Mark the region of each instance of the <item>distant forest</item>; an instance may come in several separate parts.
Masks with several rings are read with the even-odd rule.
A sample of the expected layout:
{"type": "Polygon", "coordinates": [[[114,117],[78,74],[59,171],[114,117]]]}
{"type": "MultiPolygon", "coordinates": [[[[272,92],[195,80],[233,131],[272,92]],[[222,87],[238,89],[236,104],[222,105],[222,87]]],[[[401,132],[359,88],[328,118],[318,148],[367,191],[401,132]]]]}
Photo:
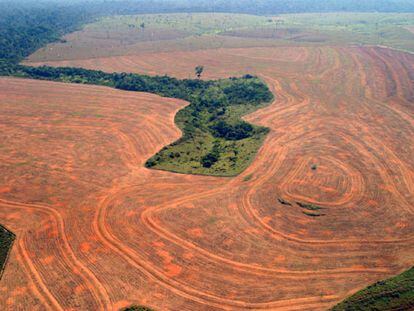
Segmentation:
{"type": "Polygon", "coordinates": [[[159,13],[178,12],[231,12],[270,15],[284,13],[307,12],[352,11],[366,12],[370,11],[387,12],[414,12],[414,1],[410,0],[311,0],[220,0],[213,1],[199,0],[123,0],[113,1],[97,0],[93,1],[63,0],[33,1],[35,0],[8,1],[0,1],[0,69],[4,69],[10,62],[16,63],[48,43],[56,41],[64,34],[74,31],[82,25],[102,16],[118,14],[159,13]]]}

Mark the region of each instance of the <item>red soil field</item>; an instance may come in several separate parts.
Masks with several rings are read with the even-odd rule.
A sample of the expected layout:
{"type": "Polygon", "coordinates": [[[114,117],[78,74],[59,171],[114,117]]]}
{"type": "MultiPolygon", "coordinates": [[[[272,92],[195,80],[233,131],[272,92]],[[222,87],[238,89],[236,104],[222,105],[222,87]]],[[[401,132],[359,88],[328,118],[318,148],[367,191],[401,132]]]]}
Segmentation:
{"type": "Polygon", "coordinates": [[[143,167],[145,160],[159,149],[181,136],[173,121],[174,114],[186,103],[152,95],[119,91],[109,88],[7,78],[0,79],[0,174],[0,216],[3,223],[18,235],[0,286],[4,301],[0,301],[0,309],[11,310],[77,309],[81,310],[114,309],[134,303],[147,305],[160,310],[324,310],[369,284],[412,267],[414,260],[414,86],[414,55],[378,48],[287,48],[228,49],[74,61],[54,65],[73,65],[115,71],[131,71],[188,76],[196,64],[206,65],[206,79],[254,72],[261,76],[275,93],[276,99],[273,104],[246,117],[249,122],[269,127],[271,131],[252,165],[237,178],[222,178],[185,175],[149,170],[143,167]],[[313,217],[304,214],[296,201],[322,205],[325,216],[313,217]],[[278,198],[290,201],[292,206],[280,204],[278,198]]]}

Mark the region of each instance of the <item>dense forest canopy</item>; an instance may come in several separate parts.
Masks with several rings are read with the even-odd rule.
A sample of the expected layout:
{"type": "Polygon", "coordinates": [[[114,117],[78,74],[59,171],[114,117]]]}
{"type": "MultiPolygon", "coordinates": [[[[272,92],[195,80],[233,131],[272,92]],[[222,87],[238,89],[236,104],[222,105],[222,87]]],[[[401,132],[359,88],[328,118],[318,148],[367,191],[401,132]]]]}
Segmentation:
{"type": "Polygon", "coordinates": [[[17,61],[29,55],[39,48],[50,42],[58,40],[63,34],[73,31],[83,23],[91,19],[91,15],[83,11],[76,7],[43,7],[39,6],[33,7],[23,7],[19,8],[14,6],[0,10],[0,59],[6,59],[10,61],[17,61]]]}

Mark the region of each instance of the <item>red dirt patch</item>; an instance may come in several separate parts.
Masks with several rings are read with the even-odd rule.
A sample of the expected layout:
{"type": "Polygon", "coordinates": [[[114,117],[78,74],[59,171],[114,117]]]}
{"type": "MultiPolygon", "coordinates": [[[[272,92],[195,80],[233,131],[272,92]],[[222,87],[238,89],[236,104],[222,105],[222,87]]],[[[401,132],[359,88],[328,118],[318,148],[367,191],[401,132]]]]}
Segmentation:
{"type": "MultiPolygon", "coordinates": [[[[110,309],[119,301],[147,302],[161,310],[267,309],[288,310],[323,310],[335,304],[351,292],[412,266],[414,250],[414,166],[412,138],[414,134],[413,105],[414,55],[374,48],[325,48],[238,49],[165,54],[141,57],[135,68],[139,72],[171,73],[177,76],[188,76],[195,64],[208,64],[205,77],[218,77],[244,73],[258,73],[278,96],[273,104],[246,117],[251,122],[270,127],[271,131],[254,162],[243,174],[235,178],[218,178],[182,175],[144,169],[143,162],[161,147],[180,136],[173,124],[174,113],[185,103],[150,95],[117,91],[106,88],[14,79],[0,79],[0,137],[4,147],[0,149],[0,187],[10,186],[12,191],[0,195],[0,216],[18,237],[2,282],[7,285],[6,297],[19,287],[29,288],[26,293],[14,297],[9,305],[0,301],[0,308],[19,309],[22,305],[49,306],[53,308],[110,309]],[[313,218],[304,214],[296,201],[323,205],[325,216],[313,218]],[[43,266],[39,259],[54,255],[57,260],[43,266]],[[83,254],[81,245],[85,240],[92,245],[89,252],[83,254]],[[193,228],[202,229],[203,238],[189,234],[193,228]],[[278,197],[293,202],[292,206],[279,204],[278,197]],[[81,285],[86,289],[77,297],[76,288],[81,285]],[[10,213],[19,213],[22,217],[5,218],[10,213]],[[43,221],[51,225],[45,229],[39,225],[43,221]],[[56,239],[48,239],[49,233],[57,233],[56,239]],[[310,169],[316,161],[318,169],[310,169]],[[76,296],[76,301],[66,298],[76,296]]],[[[120,70],[128,65],[124,58],[89,61],[89,66],[109,70],[120,70]]],[[[65,65],[86,65],[85,60],[65,65]]]]}

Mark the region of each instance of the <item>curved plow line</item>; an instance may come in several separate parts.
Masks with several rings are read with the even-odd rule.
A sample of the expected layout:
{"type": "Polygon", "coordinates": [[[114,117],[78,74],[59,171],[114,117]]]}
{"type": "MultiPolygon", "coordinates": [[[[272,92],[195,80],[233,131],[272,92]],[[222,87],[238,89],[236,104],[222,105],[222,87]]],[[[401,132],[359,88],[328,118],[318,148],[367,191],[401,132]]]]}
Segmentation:
{"type": "Polygon", "coordinates": [[[103,309],[107,308],[111,305],[111,301],[109,296],[106,290],[92,272],[84,265],[78,260],[68,242],[65,232],[64,221],[61,215],[56,211],[52,208],[48,206],[36,204],[28,204],[9,201],[0,199],[0,203],[16,208],[30,209],[34,209],[47,214],[51,215],[53,219],[55,219],[58,228],[62,237],[64,249],[62,249],[62,254],[66,263],[68,266],[77,267],[79,271],[83,271],[87,275],[81,276],[86,282],[89,285],[93,292],[93,296],[97,299],[98,303],[103,309]],[[66,254],[66,251],[69,255],[69,258],[66,254]],[[96,288],[100,290],[96,292],[96,288]]]}
{"type": "MultiPolygon", "coordinates": [[[[120,255],[123,259],[153,280],[162,285],[169,290],[180,296],[202,304],[207,304],[221,309],[224,305],[232,307],[237,307],[253,309],[267,309],[292,305],[287,301],[279,301],[263,303],[250,303],[238,300],[225,299],[211,294],[205,293],[170,278],[166,277],[164,273],[152,265],[144,259],[132,249],[126,246],[110,233],[105,226],[105,219],[106,209],[111,199],[107,197],[101,200],[94,222],[94,226],[98,236],[106,245],[120,255]]],[[[303,301],[304,305],[319,303],[314,300],[320,300],[333,301],[337,299],[337,296],[327,296],[323,298],[317,297],[294,299],[294,303],[303,301]]],[[[111,193],[112,198],[117,194],[111,193]]]]}

